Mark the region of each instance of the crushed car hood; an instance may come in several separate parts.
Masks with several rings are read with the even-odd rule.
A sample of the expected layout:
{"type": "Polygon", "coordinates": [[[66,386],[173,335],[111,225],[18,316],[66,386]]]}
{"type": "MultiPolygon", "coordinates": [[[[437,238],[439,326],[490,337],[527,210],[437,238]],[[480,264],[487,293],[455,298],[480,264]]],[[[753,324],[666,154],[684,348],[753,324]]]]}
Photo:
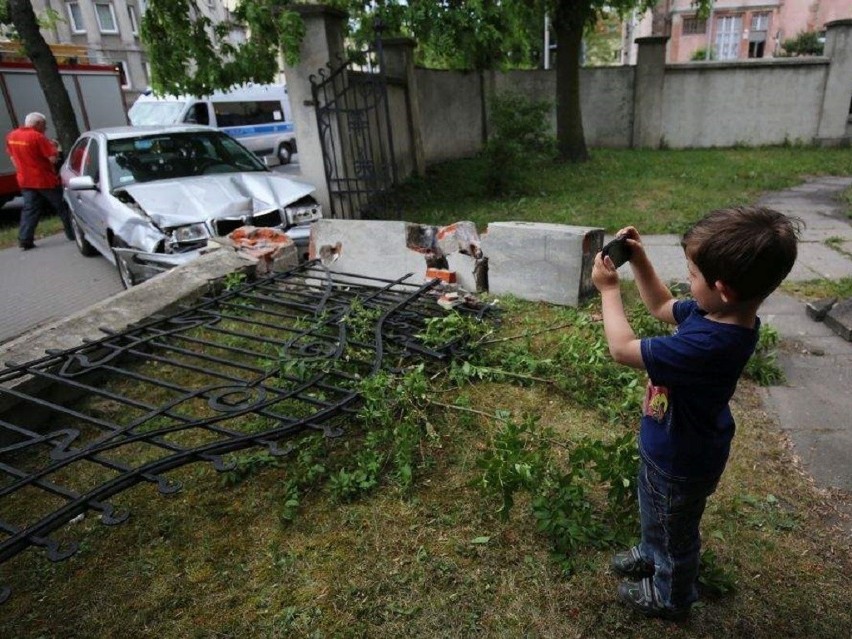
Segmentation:
{"type": "Polygon", "coordinates": [[[314,187],[280,175],[258,172],[244,172],[149,182],[122,187],[160,228],[167,228],[217,218],[237,217],[272,208],[285,206],[314,191],[314,187]]]}

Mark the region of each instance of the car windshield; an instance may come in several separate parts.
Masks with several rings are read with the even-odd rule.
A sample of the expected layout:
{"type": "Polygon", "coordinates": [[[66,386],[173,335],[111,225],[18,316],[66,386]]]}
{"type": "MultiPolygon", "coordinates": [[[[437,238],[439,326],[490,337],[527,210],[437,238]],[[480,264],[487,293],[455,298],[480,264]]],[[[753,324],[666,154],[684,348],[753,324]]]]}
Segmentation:
{"type": "Polygon", "coordinates": [[[137,101],[128,112],[128,117],[132,125],[136,126],[151,125],[160,125],[173,124],[179,122],[181,114],[186,105],[186,101],[137,101]]]}
{"type": "Polygon", "coordinates": [[[112,189],[137,183],[224,173],[251,171],[267,171],[265,165],[253,154],[227,135],[214,130],[167,133],[109,140],[107,148],[110,185],[112,189]]]}

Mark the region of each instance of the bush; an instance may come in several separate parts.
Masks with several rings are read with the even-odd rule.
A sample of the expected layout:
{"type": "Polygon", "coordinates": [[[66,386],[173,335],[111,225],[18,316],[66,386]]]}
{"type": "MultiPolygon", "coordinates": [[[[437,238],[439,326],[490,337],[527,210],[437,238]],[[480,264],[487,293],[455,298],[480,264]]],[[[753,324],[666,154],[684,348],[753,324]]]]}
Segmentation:
{"type": "Polygon", "coordinates": [[[824,43],[820,41],[821,34],[817,32],[801,32],[794,38],[785,40],[782,44],[783,55],[787,57],[805,56],[812,55],[823,55],[824,43]]]}
{"type": "Polygon", "coordinates": [[[485,183],[488,195],[499,196],[523,189],[521,163],[553,154],[555,146],[553,138],[550,134],[547,117],[551,109],[550,102],[531,100],[518,94],[507,93],[493,96],[489,120],[491,131],[484,150],[486,161],[485,183]]]}
{"type": "Polygon", "coordinates": [[[698,49],[691,55],[690,60],[693,61],[700,61],[715,60],[715,54],[711,46],[710,48],[708,57],[708,47],[703,47],[698,49]]]}

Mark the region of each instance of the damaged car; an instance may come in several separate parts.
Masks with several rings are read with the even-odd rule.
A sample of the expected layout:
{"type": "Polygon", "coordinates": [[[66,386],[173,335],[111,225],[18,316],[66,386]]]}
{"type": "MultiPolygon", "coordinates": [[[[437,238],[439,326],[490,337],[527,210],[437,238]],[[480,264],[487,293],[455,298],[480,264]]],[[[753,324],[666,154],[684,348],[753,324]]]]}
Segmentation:
{"type": "Polygon", "coordinates": [[[209,239],[224,236],[242,226],[273,227],[284,231],[295,243],[301,257],[307,254],[311,223],[322,217],[321,208],[313,196],[314,187],[270,170],[260,159],[228,135],[205,126],[123,127],[92,130],[83,134],[74,144],[60,170],[79,251],[86,256],[102,254],[116,266],[123,285],[128,288],[172,267],[188,262],[207,249],[209,239]]]}

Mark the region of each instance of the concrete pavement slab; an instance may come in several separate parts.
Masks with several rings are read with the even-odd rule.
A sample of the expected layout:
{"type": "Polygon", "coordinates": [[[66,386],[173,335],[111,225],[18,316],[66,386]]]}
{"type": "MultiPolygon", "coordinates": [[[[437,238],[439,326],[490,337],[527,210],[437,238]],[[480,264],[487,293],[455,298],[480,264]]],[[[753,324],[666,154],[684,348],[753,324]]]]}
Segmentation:
{"type": "Polygon", "coordinates": [[[61,233],[36,240],[37,248],[24,252],[16,247],[0,251],[0,344],[40,325],[66,317],[123,290],[115,268],[103,257],[85,258],[79,254],[74,242],[68,241],[61,233]],[[33,282],[33,274],[36,270],[43,275],[33,282]]]}

